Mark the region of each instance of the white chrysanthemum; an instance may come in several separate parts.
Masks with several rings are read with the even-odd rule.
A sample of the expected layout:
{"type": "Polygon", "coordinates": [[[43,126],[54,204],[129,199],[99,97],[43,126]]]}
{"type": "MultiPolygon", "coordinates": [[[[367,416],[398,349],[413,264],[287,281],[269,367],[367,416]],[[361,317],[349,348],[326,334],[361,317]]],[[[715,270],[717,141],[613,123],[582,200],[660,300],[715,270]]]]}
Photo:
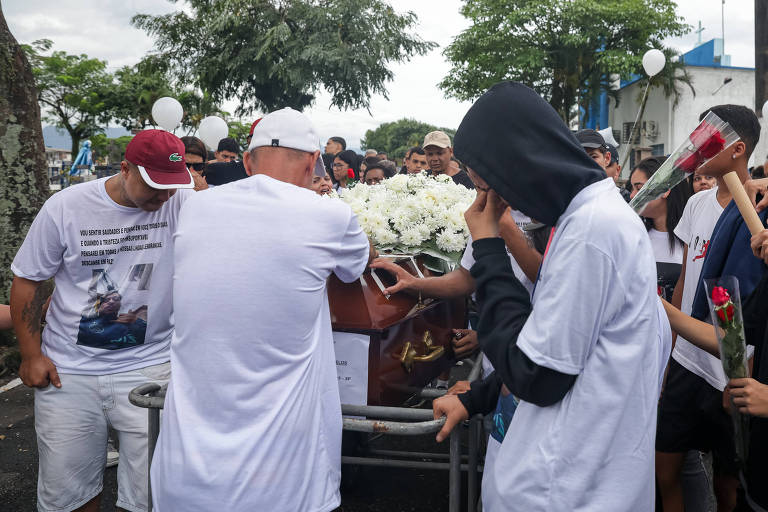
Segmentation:
{"type": "Polygon", "coordinates": [[[412,247],[419,246],[423,240],[420,232],[417,227],[413,226],[404,230],[401,234],[400,239],[399,238],[401,244],[412,247]]]}
{"type": "Polygon", "coordinates": [[[376,229],[373,233],[373,237],[376,243],[382,245],[392,245],[398,243],[398,235],[390,229],[381,228],[383,229],[376,229]]]}
{"type": "Polygon", "coordinates": [[[434,250],[435,245],[442,252],[455,254],[463,250],[469,233],[464,219],[464,213],[474,200],[475,192],[455,183],[447,175],[429,176],[426,172],[414,175],[398,175],[375,186],[359,184],[345,192],[342,198],[357,216],[361,227],[379,247],[399,246],[416,255],[429,245],[434,250]]]}
{"type": "Polygon", "coordinates": [[[458,233],[445,230],[437,235],[436,240],[437,246],[442,250],[449,252],[458,252],[463,251],[466,245],[466,240],[464,236],[458,233]]]}
{"type": "Polygon", "coordinates": [[[397,192],[406,192],[409,187],[409,177],[406,175],[401,175],[399,174],[395,176],[388,179],[384,182],[387,189],[397,192]]]}

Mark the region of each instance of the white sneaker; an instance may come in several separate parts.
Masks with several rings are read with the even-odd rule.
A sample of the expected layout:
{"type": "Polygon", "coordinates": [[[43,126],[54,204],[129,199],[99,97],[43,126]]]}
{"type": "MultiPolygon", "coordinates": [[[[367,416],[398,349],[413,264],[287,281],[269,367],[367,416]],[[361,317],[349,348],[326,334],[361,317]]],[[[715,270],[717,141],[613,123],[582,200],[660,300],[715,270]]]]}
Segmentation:
{"type": "Polygon", "coordinates": [[[113,446],[110,441],[107,448],[106,465],[107,468],[112,467],[118,465],[119,459],[119,453],[113,446]]]}

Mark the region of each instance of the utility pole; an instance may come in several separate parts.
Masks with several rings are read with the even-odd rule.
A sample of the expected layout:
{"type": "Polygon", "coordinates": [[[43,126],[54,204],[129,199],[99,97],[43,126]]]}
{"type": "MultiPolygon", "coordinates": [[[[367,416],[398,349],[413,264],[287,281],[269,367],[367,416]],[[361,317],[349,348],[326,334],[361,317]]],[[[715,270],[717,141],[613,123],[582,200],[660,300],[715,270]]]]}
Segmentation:
{"type": "Polygon", "coordinates": [[[762,115],[762,107],[768,98],[768,0],[754,0],[755,16],[755,102],[756,100],[755,110],[759,117],[762,115]]]}
{"type": "MultiPolygon", "coordinates": [[[[724,23],[724,12],[725,0],[722,0],[721,9],[721,33],[723,50],[722,51],[723,57],[725,54],[725,48],[724,43],[725,45],[724,23]]],[[[760,0],[755,0],[757,4],[760,0]]]]}

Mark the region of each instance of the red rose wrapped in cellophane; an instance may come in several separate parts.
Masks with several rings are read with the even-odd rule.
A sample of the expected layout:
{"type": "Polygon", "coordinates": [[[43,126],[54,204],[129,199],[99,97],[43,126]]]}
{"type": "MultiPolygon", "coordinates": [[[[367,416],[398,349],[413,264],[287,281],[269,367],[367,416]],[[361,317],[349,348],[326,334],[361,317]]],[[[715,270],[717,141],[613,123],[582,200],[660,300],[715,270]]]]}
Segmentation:
{"type": "Polygon", "coordinates": [[[640,215],[648,203],[660,197],[730,145],[739,140],[739,136],[728,123],[722,120],[714,112],[709,112],[696,128],[677,149],[669,157],[650,178],[629,204],[640,215]]]}
{"type": "MultiPolygon", "coordinates": [[[[732,276],[724,276],[720,278],[705,280],[712,321],[719,343],[721,363],[725,374],[728,379],[748,377],[747,354],[741,308],[738,280],[732,276]]],[[[738,408],[734,406],[731,412],[735,429],[735,438],[737,454],[742,462],[746,460],[748,448],[748,417],[738,412],[738,408]]]]}

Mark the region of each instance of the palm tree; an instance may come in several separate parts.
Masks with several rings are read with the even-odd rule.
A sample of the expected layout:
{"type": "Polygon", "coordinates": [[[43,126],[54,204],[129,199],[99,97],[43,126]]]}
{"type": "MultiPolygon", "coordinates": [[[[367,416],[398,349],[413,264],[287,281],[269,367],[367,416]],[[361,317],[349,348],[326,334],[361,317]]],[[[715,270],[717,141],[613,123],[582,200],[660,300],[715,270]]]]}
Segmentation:
{"type": "Polygon", "coordinates": [[[645,112],[649,89],[657,87],[662,87],[666,99],[673,98],[673,108],[677,107],[682,94],[681,88],[685,86],[689,87],[693,95],[696,95],[691,78],[678,52],[669,48],[662,49],[667,62],[661,72],[653,77],[641,79],[638,84],[645,92],[639,97],[640,103],[640,108],[629,139],[630,151],[627,151],[621,163],[623,169],[631,153],[631,148],[638,129],[642,124],[642,119],[645,112]]]}

